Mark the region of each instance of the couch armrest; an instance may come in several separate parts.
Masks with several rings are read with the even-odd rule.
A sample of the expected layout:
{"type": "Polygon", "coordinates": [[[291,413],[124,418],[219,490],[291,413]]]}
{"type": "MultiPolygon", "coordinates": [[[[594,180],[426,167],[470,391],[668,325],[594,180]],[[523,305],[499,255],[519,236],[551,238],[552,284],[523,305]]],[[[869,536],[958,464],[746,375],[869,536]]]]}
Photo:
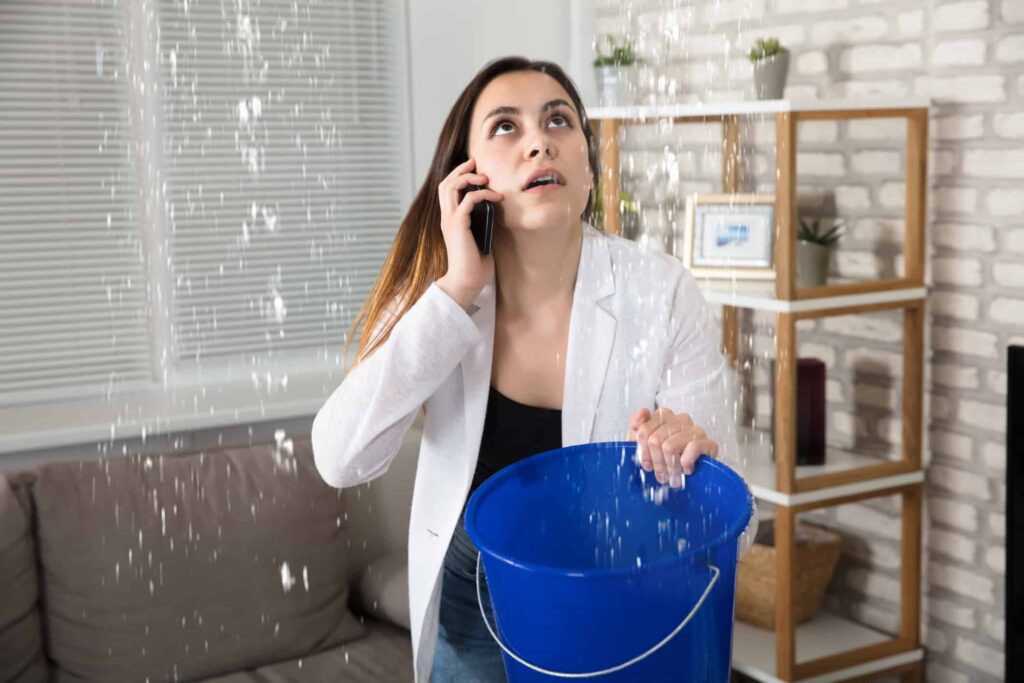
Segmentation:
{"type": "Polygon", "coordinates": [[[370,563],[359,577],[354,593],[357,609],[367,615],[393,623],[406,629],[410,629],[407,552],[404,548],[382,557],[370,563]]]}

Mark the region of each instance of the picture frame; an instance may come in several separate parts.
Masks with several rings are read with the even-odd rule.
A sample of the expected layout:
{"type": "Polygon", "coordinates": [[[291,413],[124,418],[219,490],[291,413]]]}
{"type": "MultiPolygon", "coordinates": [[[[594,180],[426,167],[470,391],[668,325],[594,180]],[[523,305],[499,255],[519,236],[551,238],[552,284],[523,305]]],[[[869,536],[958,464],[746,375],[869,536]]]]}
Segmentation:
{"type": "Polygon", "coordinates": [[[737,193],[733,194],[693,194],[687,197],[682,259],[686,267],[697,277],[726,279],[775,280],[774,262],[775,198],[771,195],[737,193]]]}

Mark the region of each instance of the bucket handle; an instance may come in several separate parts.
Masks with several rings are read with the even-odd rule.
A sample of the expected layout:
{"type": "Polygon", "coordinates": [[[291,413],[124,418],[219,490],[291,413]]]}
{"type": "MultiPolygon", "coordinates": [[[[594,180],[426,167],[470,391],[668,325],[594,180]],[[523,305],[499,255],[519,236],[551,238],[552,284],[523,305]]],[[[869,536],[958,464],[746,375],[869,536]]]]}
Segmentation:
{"type": "Polygon", "coordinates": [[[713,565],[708,564],[712,577],[707,587],[699,599],[691,610],[677,627],[658,643],[645,652],[624,663],[599,671],[584,673],[570,673],[550,671],[532,664],[519,657],[506,646],[495,632],[487,618],[483,605],[480,584],[481,553],[478,553],[476,571],[476,587],[479,607],[484,622],[491,636],[504,652],[521,664],[539,673],[554,677],[569,678],[582,678],[610,674],[628,667],[648,657],[661,648],[683,629],[690,622],[707,598],[720,575],[720,570],[713,565]]]}

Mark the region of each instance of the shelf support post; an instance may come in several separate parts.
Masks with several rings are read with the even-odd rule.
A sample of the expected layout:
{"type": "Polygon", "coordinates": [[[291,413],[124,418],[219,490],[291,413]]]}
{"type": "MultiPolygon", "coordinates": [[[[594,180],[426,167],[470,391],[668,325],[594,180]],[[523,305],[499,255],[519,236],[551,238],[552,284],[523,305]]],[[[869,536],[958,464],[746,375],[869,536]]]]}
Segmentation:
{"type": "Polygon", "coordinates": [[[620,153],[618,143],[618,135],[619,123],[617,119],[603,119],[600,124],[599,131],[600,159],[603,191],[602,198],[604,217],[604,231],[610,234],[621,235],[621,222],[619,202],[620,186],[620,153]]]}
{"type": "Polygon", "coordinates": [[[916,301],[906,304],[903,314],[903,377],[901,414],[902,438],[902,460],[913,468],[918,470],[922,465],[922,433],[923,411],[922,399],[923,385],[924,325],[924,301],[916,301]]]}
{"type": "MultiPolygon", "coordinates": [[[[728,193],[738,193],[740,185],[739,167],[740,161],[739,133],[740,127],[739,117],[734,115],[722,116],[723,132],[723,192],[728,193]]],[[[737,307],[727,305],[722,307],[722,348],[732,368],[736,370],[739,354],[739,312],[737,307]]]]}
{"type": "Polygon", "coordinates": [[[796,131],[797,121],[795,113],[784,112],[776,114],[776,164],[775,243],[774,247],[776,280],[776,295],[779,299],[792,300],[796,298],[795,283],[795,244],[793,223],[796,213],[796,131]]]}
{"type": "Polygon", "coordinates": [[[901,579],[901,602],[900,635],[901,639],[911,642],[915,648],[920,647],[920,599],[922,508],[922,485],[918,484],[902,494],[901,579]]]}
{"type": "Polygon", "coordinates": [[[907,128],[906,139],[905,227],[904,269],[906,278],[912,281],[914,286],[923,286],[925,271],[925,238],[929,109],[912,109],[907,114],[907,128]]]}
{"type": "Polygon", "coordinates": [[[776,508],[775,525],[776,572],[775,593],[776,669],[778,678],[784,681],[793,681],[796,667],[795,614],[792,605],[794,590],[794,569],[796,512],[791,507],[779,506],[776,508]]]}

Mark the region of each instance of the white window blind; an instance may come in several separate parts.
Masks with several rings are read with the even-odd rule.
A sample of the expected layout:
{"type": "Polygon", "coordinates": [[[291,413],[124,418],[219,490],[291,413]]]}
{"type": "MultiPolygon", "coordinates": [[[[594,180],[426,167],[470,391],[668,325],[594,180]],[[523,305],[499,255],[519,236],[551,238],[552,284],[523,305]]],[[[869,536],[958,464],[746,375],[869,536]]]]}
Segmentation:
{"type": "Polygon", "coordinates": [[[314,413],[343,371],[344,336],[376,278],[410,198],[411,153],[407,104],[403,6],[400,0],[227,1],[147,0],[1,0],[0,5],[0,308],[0,452],[142,434],[314,413]]]}
{"type": "Polygon", "coordinates": [[[125,47],[122,10],[116,4],[65,0],[2,0],[0,8],[0,302],[0,405],[44,401],[51,397],[90,394],[114,382],[126,387],[145,383],[150,373],[148,333],[145,307],[146,285],[137,222],[138,182],[130,150],[129,91],[125,74],[125,47]]]}
{"type": "Polygon", "coordinates": [[[394,47],[400,36],[394,3],[371,0],[337,0],[297,3],[287,0],[224,4],[161,0],[159,57],[164,96],[162,109],[173,273],[173,354],[181,369],[231,356],[248,360],[281,349],[315,349],[337,344],[371,287],[401,219],[403,197],[398,188],[408,163],[400,104],[401,74],[394,47]]]}

